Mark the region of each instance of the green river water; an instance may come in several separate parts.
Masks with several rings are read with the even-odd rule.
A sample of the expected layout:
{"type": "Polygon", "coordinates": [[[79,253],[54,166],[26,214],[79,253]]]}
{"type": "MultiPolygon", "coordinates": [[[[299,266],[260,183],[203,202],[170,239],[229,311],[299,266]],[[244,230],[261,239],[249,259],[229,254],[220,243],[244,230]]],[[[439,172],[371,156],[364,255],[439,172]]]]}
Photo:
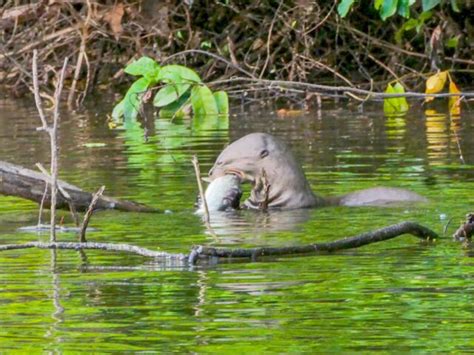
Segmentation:
{"type": "MultiPolygon", "coordinates": [[[[95,213],[88,236],[90,241],[128,243],[152,249],[187,253],[194,244],[222,246],[285,246],[338,239],[405,220],[417,221],[440,233],[451,218],[446,235],[430,245],[408,236],[352,250],[315,256],[278,258],[250,263],[235,262],[190,266],[154,261],[137,256],[98,251],[77,252],[28,249],[0,253],[0,352],[77,352],[148,351],[171,352],[331,352],[380,351],[461,352],[474,350],[474,316],[473,253],[452,241],[450,236],[474,205],[474,115],[466,110],[459,119],[436,113],[428,115],[416,105],[405,118],[385,118],[380,104],[349,107],[346,102],[324,104],[322,110],[289,117],[279,117],[272,106],[235,106],[229,119],[187,120],[171,122],[153,117],[110,130],[106,121],[113,104],[109,101],[89,106],[84,113],[63,113],[60,129],[60,178],[92,192],[104,183],[107,195],[135,200],[173,212],[165,214],[145,214],[111,211],[95,213]],[[193,206],[198,192],[190,159],[196,153],[206,173],[225,145],[252,131],[270,132],[288,143],[302,164],[313,189],[322,195],[336,195],[376,185],[406,187],[429,198],[431,203],[416,206],[344,208],[340,207],[284,212],[258,213],[245,211],[219,216],[211,220],[218,239],[208,234],[193,206]]],[[[49,163],[49,144],[42,133],[35,130],[40,123],[32,102],[1,100],[0,105],[0,159],[32,168],[36,162],[49,163]]],[[[37,223],[37,205],[17,198],[0,196],[0,244],[49,239],[47,234],[20,232],[19,228],[37,223]]],[[[61,241],[75,241],[76,235],[65,233],[58,236],[61,241]]]]}

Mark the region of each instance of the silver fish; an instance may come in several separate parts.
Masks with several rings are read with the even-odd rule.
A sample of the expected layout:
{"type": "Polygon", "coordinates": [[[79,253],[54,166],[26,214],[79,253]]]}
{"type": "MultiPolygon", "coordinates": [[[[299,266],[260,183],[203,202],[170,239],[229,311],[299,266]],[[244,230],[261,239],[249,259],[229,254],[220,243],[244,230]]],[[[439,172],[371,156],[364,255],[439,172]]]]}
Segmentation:
{"type": "MultiPolygon", "coordinates": [[[[209,212],[222,211],[232,208],[234,209],[239,208],[240,201],[242,194],[240,178],[234,175],[225,175],[213,180],[208,186],[205,192],[205,197],[208,207],[209,212]]],[[[204,209],[203,203],[200,199],[198,202],[198,212],[202,213],[204,209]]]]}

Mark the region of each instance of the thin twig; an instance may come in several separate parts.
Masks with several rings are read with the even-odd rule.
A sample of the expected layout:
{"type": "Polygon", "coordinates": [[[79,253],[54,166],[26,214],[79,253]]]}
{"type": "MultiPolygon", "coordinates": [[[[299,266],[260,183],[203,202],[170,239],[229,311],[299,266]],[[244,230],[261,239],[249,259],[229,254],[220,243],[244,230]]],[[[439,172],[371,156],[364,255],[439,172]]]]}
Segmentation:
{"type": "Polygon", "coordinates": [[[76,86],[79,79],[80,74],[82,66],[82,63],[86,55],[86,46],[88,38],[88,29],[92,11],[91,8],[90,0],[87,0],[87,15],[83,25],[82,31],[80,31],[81,42],[80,46],[74,74],[69,93],[67,101],[68,108],[72,108],[72,103],[73,103],[76,90],[76,86]]]}
{"type": "Polygon", "coordinates": [[[45,180],[45,187],[44,191],[39,208],[38,217],[38,228],[42,223],[42,216],[43,212],[44,204],[48,189],[48,184],[45,180]]]}
{"type": "Polygon", "coordinates": [[[256,78],[253,74],[247,71],[239,66],[224,58],[223,57],[207,51],[196,49],[191,49],[189,50],[185,50],[171,55],[166,58],[163,62],[164,63],[168,62],[173,58],[181,55],[192,54],[201,54],[209,56],[213,58],[221,61],[225,63],[229,66],[252,78],[256,78]]]}
{"type": "Polygon", "coordinates": [[[210,216],[208,207],[200,175],[200,170],[198,158],[195,154],[191,160],[194,167],[194,169],[198,186],[200,196],[204,209],[203,207],[204,213],[204,219],[207,225],[211,224],[210,223],[210,216]]]}
{"type": "MultiPolygon", "coordinates": [[[[78,213],[71,196],[70,195],[58,182],[57,186],[59,191],[66,201],[67,201],[72,218],[74,222],[77,227],[79,226],[79,220],[78,213]]],[[[36,163],[36,165],[40,171],[44,174],[45,178],[44,180],[46,184],[46,186],[52,182],[52,179],[49,173],[43,166],[41,163],[36,163]]],[[[41,204],[40,209],[41,211],[42,206],[41,204]]],[[[44,202],[43,200],[42,203],[44,202]]]]}
{"type": "Polygon", "coordinates": [[[105,189],[105,185],[103,185],[94,195],[87,211],[84,217],[80,232],[79,239],[80,242],[83,243],[87,242],[86,237],[86,232],[88,224],[98,200],[103,193],[105,189]]]}
{"type": "Polygon", "coordinates": [[[264,89],[274,89],[280,87],[284,88],[287,87],[297,87],[304,88],[318,92],[340,92],[344,93],[349,92],[355,94],[369,95],[371,99],[378,99],[402,97],[415,98],[424,98],[429,97],[440,98],[464,96],[465,97],[474,97],[474,92],[450,93],[427,94],[414,92],[396,93],[391,94],[356,88],[344,86],[333,86],[285,80],[279,80],[257,79],[241,77],[235,77],[223,80],[217,80],[210,83],[207,85],[219,85],[238,82],[247,82],[251,84],[264,86],[264,89]]]}
{"type": "Polygon", "coordinates": [[[57,142],[59,118],[60,118],[59,114],[60,98],[62,91],[64,82],[64,78],[68,62],[68,58],[66,56],[56,87],[54,97],[53,124],[52,128],[49,132],[50,136],[51,158],[51,201],[50,214],[51,234],[51,242],[56,242],[56,230],[55,226],[56,220],[56,209],[58,185],[58,147],[57,142]]]}
{"type": "Polygon", "coordinates": [[[42,129],[47,131],[48,130],[48,126],[44,112],[42,106],[38,81],[37,58],[37,50],[33,50],[33,59],[32,72],[33,78],[34,96],[37,110],[41,120],[42,124],[42,129]]]}
{"type": "Polygon", "coordinates": [[[2,251],[24,249],[34,248],[47,249],[91,250],[102,250],[111,251],[126,252],[153,258],[161,258],[179,260],[185,260],[186,256],[182,254],[174,254],[161,251],[156,251],[132,245],[126,244],[98,243],[94,243],[90,242],[86,243],[72,242],[52,242],[48,243],[38,242],[29,242],[22,244],[14,244],[0,245],[0,252],[2,251]]]}
{"type": "Polygon", "coordinates": [[[393,76],[398,82],[403,83],[406,88],[406,85],[400,77],[389,67],[379,60],[369,53],[368,52],[367,56],[381,67],[393,76]]]}
{"type": "Polygon", "coordinates": [[[271,39],[274,25],[279,12],[281,7],[283,3],[283,0],[280,0],[278,7],[275,12],[274,16],[271,22],[267,37],[266,50],[266,57],[263,68],[262,69],[259,76],[260,80],[262,78],[265,72],[268,65],[268,63],[270,59],[270,53],[271,39]]]}

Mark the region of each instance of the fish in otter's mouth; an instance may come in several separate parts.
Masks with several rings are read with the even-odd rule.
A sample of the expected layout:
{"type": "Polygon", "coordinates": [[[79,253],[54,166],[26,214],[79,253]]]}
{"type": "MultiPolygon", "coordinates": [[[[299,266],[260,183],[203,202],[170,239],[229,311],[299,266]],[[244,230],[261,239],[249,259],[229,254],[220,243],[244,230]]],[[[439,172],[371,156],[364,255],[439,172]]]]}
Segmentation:
{"type": "MultiPolygon", "coordinates": [[[[205,197],[209,212],[224,211],[231,209],[238,209],[240,205],[240,200],[242,196],[241,183],[241,178],[235,174],[228,174],[217,178],[210,182],[205,192],[205,197]]],[[[204,208],[203,203],[200,199],[198,202],[198,212],[203,212],[204,208]]]]}

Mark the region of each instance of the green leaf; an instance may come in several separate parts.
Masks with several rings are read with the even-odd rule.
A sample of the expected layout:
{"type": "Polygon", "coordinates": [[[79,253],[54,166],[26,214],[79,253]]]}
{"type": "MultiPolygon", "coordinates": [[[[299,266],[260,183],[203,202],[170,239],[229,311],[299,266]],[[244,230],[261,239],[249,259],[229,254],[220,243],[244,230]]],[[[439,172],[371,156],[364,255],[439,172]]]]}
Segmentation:
{"type": "Polygon", "coordinates": [[[441,0],[422,0],[422,10],[425,12],[430,10],[439,4],[440,4],[441,0]]]}
{"type": "Polygon", "coordinates": [[[431,11],[427,11],[421,13],[418,19],[418,23],[416,27],[416,28],[417,33],[419,33],[421,28],[427,20],[428,20],[432,17],[433,13],[431,11]]]}
{"type": "Polygon", "coordinates": [[[398,0],[384,0],[379,12],[382,19],[384,21],[389,17],[393,16],[395,13],[397,9],[398,0]]]}
{"type": "Polygon", "coordinates": [[[410,16],[410,8],[409,0],[399,0],[398,9],[398,14],[403,17],[405,18],[409,18],[410,16]]]}
{"type": "Polygon", "coordinates": [[[375,0],[374,5],[375,10],[379,10],[382,5],[384,0],[375,0]]]}
{"type": "Polygon", "coordinates": [[[124,112],[124,99],[122,99],[114,108],[112,112],[112,117],[114,120],[118,120],[123,116],[124,112]]]}
{"type": "Polygon", "coordinates": [[[190,88],[191,84],[168,84],[162,88],[158,91],[154,98],[153,105],[157,107],[162,107],[167,105],[175,101],[180,97],[190,88]]]}
{"type": "Polygon", "coordinates": [[[228,115],[229,111],[228,94],[224,91],[218,91],[214,93],[213,94],[216,103],[219,114],[224,115],[228,115]]]}
{"type": "Polygon", "coordinates": [[[168,65],[161,68],[159,75],[157,77],[158,80],[168,83],[192,83],[190,84],[197,83],[201,83],[201,80],[199,76],[195,71],[184,66],[178,65],[168,65]]]}
{"type": "Polygon", "coordinates": [[[127,92],[123,101],[123,114],[125,119],[134,119],[137,117],[141,103],[141,98],[146,91],[149,85],[150,85],[150,81],[146,78],[140,78],[134,82],[127,92]]]}
{"type": "Polygon", "coordinates": [[[152,59],[148,57],[144,56],[128,65],[124,70],[128,74],[136,76],[144,76],[150,79],[155,78],[159,74],[160,70],[160,66],[152,59]]]}
{"type": "Polygon", "coordinates": [[[458,6],[457,1],[457,0],[450,0],[452,10],[455,12],[458,12],[459,14],[460,10],[458,6]]]}
{"type": "Polygon", "coordinates": [[[208,87],[204,85],[200,86],[194,86],[191,92],[191,102],[193,110],[195,116],[218,115],[219,113],[216,101],[211,91],[208,87]]]}
{"type": "MultiPolygon", "coordinates": [[[[409,107],[408,103],[405,97],[396,97],[392,98],[388,98],[384,99],[384,113],[388,116],[392,116],[398,114],[402,114],[408,111],[409,107]]],[[[400,83],[396,83],[393,87],[390,83],[387,87],[385,93],[389,94],[396,93],[406,93],[403,87],[400,83]]]]}
{"type": "Polygon", "coordinates": [[[341,0],[337,8],[337,11],[339,15],[343,18],[347,15],[351,8],[355,0],[341,0]]]}
{"type": "Polygon", "coordinates": [[[187,109],[189,105],[190,97],[189,91],[184,94],[177,100],[161,108],[159,112],[159,116],[163,118],[175,118],[173,117],[180,118],[185,116],[188,114],[187,109]]]}
{"type": "Polygon", "coordinates": [[[447,40],[445,44],[447,48],[456,48],[458,46],[459,42],[459,36],[455,36],[457,37],[452,37],[447,40]]]}
{"type": "Polygon", "coordinates": [[[398,43],[401,43],[402,41],[403,33],[411,30],[417,27],[418,25],[418,20],[416,19],[409,19],[409,20],[405,22],[401,28],[395,33],[395,38],[398,43]]]}

